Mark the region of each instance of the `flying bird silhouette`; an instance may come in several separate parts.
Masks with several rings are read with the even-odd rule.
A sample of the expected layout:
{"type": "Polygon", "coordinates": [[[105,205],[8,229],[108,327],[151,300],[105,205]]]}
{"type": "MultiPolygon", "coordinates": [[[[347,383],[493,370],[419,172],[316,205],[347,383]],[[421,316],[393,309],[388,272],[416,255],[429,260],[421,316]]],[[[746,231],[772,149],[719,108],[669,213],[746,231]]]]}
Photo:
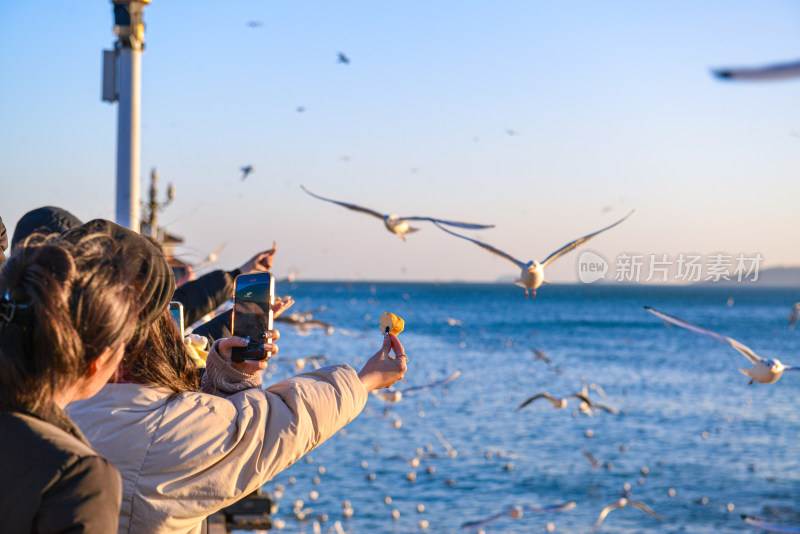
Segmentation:
{"type": "Polygon", "coordinates": [[[614,466],[610,463],[599,460],[591,454],[588,450],[584,449],[582,452],[587,459],[591,463],[592,467],[592,471],[596,471],[602,467],[610,471],[614,466]]]}
{"type": "Polygon", "coordinates": [[[582,393],[575,393],[566,397],[560,398],[555,397],[545,391],[544,393],[536,394],[522,402],[517,408],[518,411],[531,403],[542,398],[549,400],[555,409],[562,409],[566,407],[569,398],[578,398],[582,403],[582,407],[585,403],[587,409],[601,409],[613,414],[618,414],[617,410],[606,406],[595,403],[585,395],[582,393]]]}
{"type": "Polygon", "coordinates": [[[800,526],[792,526],[769,523],[757,518],[743,514],[742,519],[750,525],[764,531],[791,534],[800,534],[800,526]]]}
{"type": "Polygon", "coordinates": [[[795,326],[797,322],[800,317],[800,302],[793,304],[793,309],[791,313],[788,318],[790,322],[789,327],[790,331],[794,330],[795,326]]]}
{"type": "Polygon", "coordinates": [[[800,61],[792,61],[751,68],[740,68],[712,69],[712,74],[719,79],[739,81],[769,81],[793,78],[800,76],[800,61]]]}
{"type": "Polygon", "coordinates": [[[593,390],[597,392],[602,398],[606,398],[607,396],[604,389],[600,386],[594,383],[587,384],[587,383],[584,377],[581,378],[582,382],[581,393],[588,397],[589,395],[589,390],[593,390]]]}
{"type": "Polygon", "coordinates": [[[637,508],[659,520],[663,520],[664,517],[654,511],[642,502],[628,499],[624,497],[604,508],[599,515],[597,520],[593,528],[592,532],[596,532],[608,514],[615,509],[621,509],[629,505],[637,508]]]}
{"type": "Polygon", "coordinates": [[[739,369],[740,372],[751,378],[750,385],[754,382],[765,383],[772,383],[777,381],[785,371],[800,371],[800,367],[789,367],[784,365],[777,359],[768,359],[760,357],[748,347],[731,338],[709,331],[678,318],[666,314],[648,306],[644,306],[646,310],[668,323],[672,324],[693,332],[727,344],[745,356],[753,363],[753,367],[749,369],[739,369]]]}
{"type": "Polygon", "coordinates": [[[306,357],[286,360],[293,363],[296,370],[303,370],[307,364],[311,363],[315,368],[319,368],[319,363],[327,360],[327,355],[313,355],[306,357]]]}
{"type": "Polygon", "coordinates": [[[225,247],[227,243],[224,243],[218,247],[205,258],[201,260],[194,265],[196,267],[200,267],[214,263],[217,261],[219,255],[225,247]]]}
{"type": "Polygon", "coordinates": [[[321,328],[325,330],[328,335],[332,334],[335,329],[333,325],[313,318],[313,314],[325,311],[326,305],[315,309],[302,312],[295,312],[282,315],[274,319],[277,322],[283,322],[296,326],[301,334],[308,334],[312,328],[321,328]]]}
{"type": "Polygon", "coordinates": [[[389,231],[397,235],[405,241],[406,239],[405,234],[417,231],[420,229],[409,226],[408,221],[424,221],[470,229],[481,229],[492,228],[494,225],[487,225],[450,221],[421,216],[403,217],[393,214],[382,214],[376,211],[349,203],[338,201],[323,197],[313,193],[301,185],[301,187],[307,194],[318,199],[337,204],[351,210],[361,212],[383,220],[386,227],[389,231]]]}
{"type": "Polygon", "coordinates": [[[460,376],[461,372],[462,371],[458,370],[447,378],[424,385],[411,387],[400,390],[395,390],[391,388],[383,390],[374,390],[370,393],[377,396],[386,402],[396,403],[403,399],[405,395],[418,391],[422,391],[429,390],[435,387],[443,386],[453,381],[460,376]]]}
{"type": "Polygon", "coordinates": [[[542,507],[534,505],[521,506],[517,505],[509,507],[502,511],[480,520],[463,523],[460,528],[475,528],[482,527],[504,516],[509,516],[513,519],[520,519],[526,512],[538,514],[561,513],[570,510],[576,506],[576,501],[571,501],[566,503],[542,507]]]}
{"type": "Polygon", "coordinates": [[[338,63],[341,63],[349,66],[350,60],[344,53],[340,52],[338,52],[338,63]]]}
{"type": "Polygon", "coordinates": [[[448,441],[447,441],[439,430],[434,428],[433,432],[439,441],[446,450],[447,457],[454,458],[459,454],[457,452],[448,441]]]}
{"type": "Polygon", "coordinates": [[[609,226],[575,240],[569,243],[551,254],[541,263],[535,260],[524,262],[490,245],[449,230],[434,222],[442,230],[453,235],[472,242],[485,249],[497,255],[510,261],[522,269],[520,277],[515,283],[525,289],[526,298],[530,294],[535,298],[537,289],[546,282],[544,275],[544,268],[555,260],[596,236],[620,224],[635,212],[631,211],[626,216],[609,226]]]}
{"type": "Polygon", "coordinates": [[[531,348],[531,349],[534,353],[535,357],[535,360],[540,360],[545,362],[545,363],[549,364],[551,363],[551,359],[547,356],[545,352],[539,349],[535,348],[531,348]]]}
{"type": "Polygon", "coordinates": [[[254,169],[252,165],[248,165],[240,168],[240,169],[243,173],[241,179],[243,181],[252,173],[254,169]]]}

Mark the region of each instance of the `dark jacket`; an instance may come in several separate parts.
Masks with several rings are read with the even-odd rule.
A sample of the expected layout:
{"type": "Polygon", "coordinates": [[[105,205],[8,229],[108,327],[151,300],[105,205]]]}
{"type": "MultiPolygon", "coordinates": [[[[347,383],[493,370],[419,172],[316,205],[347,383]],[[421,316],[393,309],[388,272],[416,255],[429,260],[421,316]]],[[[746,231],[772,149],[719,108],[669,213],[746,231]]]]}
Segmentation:
{"type": "Polygon", "coordinates": [[[241,272],[237,269],[229,272],[221,270],[212,271],[195,280],[186,283],[176,289],[173,296],[173,300],[183,303],[185,325],[188,326],[194,323],[233,297],[234,280],[241,272]]]}
{"type": "Polygon", "coordinates": [[[35,416],[18,412],[0,412],[0,522],[0,534],[19,534],[32,533],[43,534],[58,533],[105,534],[117,532],[121,495],[121,477],[116,468],[96,452],[64,413],[56,408],[57,412],[48,418],[49,422],[35,416]]]}
{"type": "Polygon", "coordinates": [[[231,335],[232,310],[228,310],[214,317],[214,318],[194,329],[193,333],[209,338],[213,344],[213,342],[219,339],[230,337],[231,335]]]}

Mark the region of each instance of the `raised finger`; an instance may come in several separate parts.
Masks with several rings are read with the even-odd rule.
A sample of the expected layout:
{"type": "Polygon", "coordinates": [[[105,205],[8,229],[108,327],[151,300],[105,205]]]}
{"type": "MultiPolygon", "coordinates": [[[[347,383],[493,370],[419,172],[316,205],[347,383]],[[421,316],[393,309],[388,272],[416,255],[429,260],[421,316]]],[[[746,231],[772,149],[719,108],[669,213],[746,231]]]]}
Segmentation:
{"type": "Polygon", "coordinates": [[[392,345],[390,337],[388,337],[392,334],[384,334],[383,344],[379,352],[385,355],[387,355],[391,357],[391,349],[392,345]]]}
{"type": "Polygon", "coordinates": [[[391,333],[387,335],[390,339],[392,349],[396,356],[405,355],[405,352],[402,344],[399,340],[395,335],[391,333]]]}

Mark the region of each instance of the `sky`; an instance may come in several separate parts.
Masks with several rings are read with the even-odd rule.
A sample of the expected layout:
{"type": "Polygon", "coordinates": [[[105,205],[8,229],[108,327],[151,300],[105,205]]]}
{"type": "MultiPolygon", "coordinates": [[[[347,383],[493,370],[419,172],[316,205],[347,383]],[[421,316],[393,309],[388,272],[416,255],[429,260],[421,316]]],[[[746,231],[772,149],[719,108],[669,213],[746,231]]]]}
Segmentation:
{"type": "MultiPolygon", "coordinates": [[[[151,168],[157,168],[163,188],[172,182],[177,198],[161,213],[161,224],[186,240],[176,252],[190,263],[225,245],[214,268],[233,269],[276,240],[279,246],[273,271],[279,277],[297,269],[298,279],[488,281],[515,277],[520,270],[510,262],[424,222],[405,242],[387,231],[380,220],[312,198],[299,189],[301,184],[318,194],[388,213],[425,216],[496,225],[488,230],[462,231],[524,261],[542,260],[565,243],[606,226],[635,209],[633,217],[584,246],[612,263],[623,254],[664,255],[761,254],[761,268],[800,265],[797,233],[800,226],[800,79],[777,82],[723,82],[709,75],[713,67],[757,66],[800,58],[800,3],[789,1],[537,1],[267,1],[195,2],[155,0],[145,8],[146,48],[142,60],[142,192],[147,190],[151,168]],[[255,170],[242,182],[240,167],[247,165],[255,170]],[[350,57],[347,65],[337,62],[339,51],[350,57]]],[[[4,2],[0,9],[0,215],[10,231],[25,212],[43,205],[63,206],[83,220],[114,217],[117,106],[101,101],[101,51],[114,43],[111,2],[4,2]]],[[[555,282],[575,282],[580,249],[547,266],[547,278],[555,282]]]]}

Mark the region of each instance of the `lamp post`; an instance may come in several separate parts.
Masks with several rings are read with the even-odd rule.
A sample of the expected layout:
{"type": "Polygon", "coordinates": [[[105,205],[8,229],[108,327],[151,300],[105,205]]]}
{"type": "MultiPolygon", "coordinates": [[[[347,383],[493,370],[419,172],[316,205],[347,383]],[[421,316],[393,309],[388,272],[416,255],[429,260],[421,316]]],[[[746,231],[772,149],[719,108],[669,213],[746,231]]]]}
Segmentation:
{"type": "Polygon", "coordinates": [[[103,100],[118,102],[116,196],[115,218],[117,223],[138,232],[140,224],[140,195],[141,85],[141,54],[144,48],[144,34],[143,9],[151,0],[112,0],[114,16],[114,31],[118,38],[113,51],[104,51],[103,100]]]}

